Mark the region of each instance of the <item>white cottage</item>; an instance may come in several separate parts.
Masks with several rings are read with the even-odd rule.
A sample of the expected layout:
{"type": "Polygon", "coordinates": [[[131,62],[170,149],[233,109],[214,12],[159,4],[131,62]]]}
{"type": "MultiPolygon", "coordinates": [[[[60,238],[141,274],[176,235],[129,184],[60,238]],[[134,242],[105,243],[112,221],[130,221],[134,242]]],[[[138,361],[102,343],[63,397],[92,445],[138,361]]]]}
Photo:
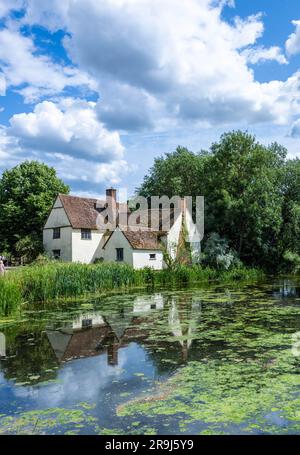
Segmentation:
{"type": "Polygon", "coordinates": [[[183,203],[180,211],[175,214],[171,210],[156,212],[149,210],[147,214],[153,222],[153,212],[159,219],[156,230],[149,230],[149,225],[141,223],[137,230],[130,227],[130,213],[127,204],[116,203],[116,190],[109,188],[106,192],[107,201],[98,201],[94,199],[84,198],[59,194],[56,199],[44,228],[43,237],[44,249],[51,256],[64,261],[87,263],[93,263],[97,260],[126,263],[131,265],[136,269],[147,267],[159,270],[164,267],[163,249],[167,249],[172,256],[176,256],[178,247],[183,231],[183,224],[192,231],[192,220],[187,213],[185,204],[183,203]],[[115,203],[118,219],[127,220],[126,225],[119,223],[116,229],[109,233],[106,229],[99,229],[96,222],[103,208],[99,210],[99,206],[105,207],[111,199],[115,203]],[[170,218],[168,230],[162,230],[162,220],[165,216],[170,218]]]}

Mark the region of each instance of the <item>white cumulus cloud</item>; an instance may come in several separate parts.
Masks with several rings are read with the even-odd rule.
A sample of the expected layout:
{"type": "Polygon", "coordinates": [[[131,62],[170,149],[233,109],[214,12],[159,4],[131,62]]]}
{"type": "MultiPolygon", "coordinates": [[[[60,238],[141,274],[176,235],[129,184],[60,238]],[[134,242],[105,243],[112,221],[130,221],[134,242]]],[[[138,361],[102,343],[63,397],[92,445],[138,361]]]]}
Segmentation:
{"type": "Polygon", "coordinates": [[[13,166],[25,159],[41,160],[56,168],[60,177],[76,186],[78,184],[81,189],[86,188],[87,192],[98,191],[107,185],[118,184],[127,172],[131,170],[124,157],[125,149],[117,132],[108,131],[98,119],[95,103],[73,99],[63,99],[56,103],[45,101],[36,105],[33,112],[14,115],[10,120],[10,127],[0,127],[0,168],[13,166]]]}
{"type": "Polygon", "coordinates": [[[13,27],[8,28],[6,27],[0,30],[0,68],[5,76],[7,85],[17,88],[20,93],[25,97],[26,101],[32,102],[42,96],[60,93],[68,86],[81,86],[85,85],[90,87],[94,86],[92,80],[85,74],[74,67],[66,66],[62,66],[54,62],[47,56],[38,54],[38,50],[30,37],[25,36],[17,29],[13,27]]]}
{"type": "Polygon", "coordinates": [[[247,62],[252,63],[250,64],[255,64],[268,61],[276,61],[280,64],[288,64],[287,60],[281,49],[277,46],[273,46],[269,48],[266,48],[262,46],[258,46],[260,47],[248,48],[244,50],[242,55],[246,58],[247,62]]]}
{"type": "Polygon", "coordinates": [[[0,96],[4,96],[6,93],[6,80],[4,74],[0,72],[0,96]]]}
{"type": "Polygon", "coordinates": [[[124,148],[122,144],[118,133],[107,131],[101,122],[98,120],[95,107],[95,103],[71,99],[66,99],[57,104],[51,102],[45,101],[36,105],[33,112],[29,113],[16,114],[11,118],[10,123],[9,134],[18,138],[21,146],[28,149],[67,154],[76,157],[81,156],[90,157],[106,163],[116,159],[122,159],[124,152],[124,148]]]}
{"type": "MultiPolygon", "coordinates": [[[[63,43],[72,61],[80,70],[62,68],[42,61],[48,57],[34,55],[34,51],[29,48],[29,54],[34,57],[34,63],[41,68],[33,73],[42,78],[42,82],[33,80],[32,73],[27,77],[28,85],[21,93],[29,99],[34,98],[34,91],[50,90],[59,92],[64,86],[82,84],[83,75],[89,74],[93,87],[98,89],[100,97],[98,112],[108,128],[124,130],[163,129],[168,124],[198,122],[209,124],[233,124],[242,118],[246,123],[276,122],[289,121],[291,111],[295,108],[294,94],[288,95],[289,82],[282,84],[272,81],[268,84],[261,84],[255,80],[254,73],[248,65],[274,60],[282,64],[287,62],[279,47],[274,46],[267,49],[257,46],[257,40],[263,36],[264,31],[263,14],[257,14],[242,19],[237,16],[231,25],[222,18],[222,9],[225,4],[233,6],[233,2],[210,0],[130,0],[48,0],[26,0],[26,13],[21,22],[31,25],[36,24],[43,25],[52,31],[63,29],[66,33],[63,43]],[[274,104],[278,104],[280,108],[273,109],[274,104]],[[285,105],[281,102],[282,96],[285,100],[285,105]]],[[[18,69],[18,65],[11,62],[12,72],[6,76],[8,81],[14,78],[20,81],[23,71],[18,69]]],[[[18,61],[24,61],[24,56],[19,55],[18,61]]]]}
{"type": "MultiPolygon", "coordinates": [[[[68,0],[69,9],[61,18],[70,34],[63,40],[72,60],[98,81],[101,98],[99,104],[99,110],[110,127],[118,127],[125,124],[124,112],[132,129],[137,125],[137,129],[148,128],[150,124],[165,125],[174,118],[179,122],[200,122],[208,124],[228,124],[243,120],[249,123],[272,121],[281,123],[285,112],[288,121],[290,105],[294,102],[293,97],[285,97],[286,104],[277,116],[273,104],[279,102],[281,95],[273,85],[260,84],[255,80],[253,71],[248,67],[249,59],[255,60],[253,48],[263,33],[264,27],[261,14],[242,19],[237,18],[232,25],[223,20],[221,14],[222,6],[208,0],[164,0],[104,0],[100,3],[96,0],[68,0]],[[106,91],[113,95],[105,101],[106,91]],[[249,54],[245,56],[245,47],[249,54]]],[[[261,49],[255,59],[260,62],[272,59],[285,63],[285,58],[277,47],[266,50],[261,49]]],[[[285,93],[287,87],[280,85],[285,93]]]]}
{"type": "Polygon", "coordinates": [[[299,119],[295,121],[292,126],[290,135],[294,138],[300,138],[300,119],[299,119]]]}
{"type": "Polygon", "coordinates": [[[24,0],[0,0],[0,18],[2,18],[6,16],[13,10],[17,10],[21,8],[24,4],[24,0]]]}
{"type": "Polygon", "coordinates": [[[291,22],[295,27],[296,28],[295,32],[291,34],[286,42],[286,48],[287,54],[291,56],[300,53],[300,20],[295,20],[291,22]]]}

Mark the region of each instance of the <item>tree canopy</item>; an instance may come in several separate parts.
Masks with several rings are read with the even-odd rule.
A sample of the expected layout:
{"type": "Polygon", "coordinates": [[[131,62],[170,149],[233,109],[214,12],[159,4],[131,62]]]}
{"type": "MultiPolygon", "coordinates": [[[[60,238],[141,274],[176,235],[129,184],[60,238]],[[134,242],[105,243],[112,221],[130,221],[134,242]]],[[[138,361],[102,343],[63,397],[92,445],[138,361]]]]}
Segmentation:
{"type": "Polygon", "coordinates": [[[219,142],[213,143],[209,151],[196,154],[180,146],[175,152],[156,159],[138,192],[143,195],[192,196],[201,195],[205,197],[205,227],[206,237],[215,232],[227,241],[229,246],[244,263],[271,268],[281,263],[287,250],[299,253],[300,213],[300,169],[299,160],[286,160],[287,150],[276,143],[266,146],[258,142],[254,136],[239,130],[222,135],[219,142]]]}
{"type": "Polygon", "coordinates": [[[26,161],[21,164],[11,169],[4,172],[0,180],[0,250],[16,253],[16,245],[20,245],[20,240],[26,238],[28,243],[30,238],[36,244],[37,241],[42,239],[42,230],[54,200],[55,196],[59,193],[68,193],[70,188],[66,185],[57,177],[55,169],[37,161],[26,161]]]}

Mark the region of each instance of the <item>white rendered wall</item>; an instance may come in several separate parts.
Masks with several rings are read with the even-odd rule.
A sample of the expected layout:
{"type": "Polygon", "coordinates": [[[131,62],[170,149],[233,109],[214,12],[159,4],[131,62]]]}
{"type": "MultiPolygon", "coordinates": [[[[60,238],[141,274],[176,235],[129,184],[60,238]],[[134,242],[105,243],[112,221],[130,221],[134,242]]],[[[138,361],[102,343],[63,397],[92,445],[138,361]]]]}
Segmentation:
{"type": "Polygon", "coordinates": [[[192,257],[192,261],[196,263],[199,262],[201,250],[201,242],[202,238],[201,238],[196,226],[193,221],[192,214],[187,210],[186,209],[185,219],[185,223],[187,231],[189,238],[192,257]]]}
{"type": "Polygon", "coordinates": [[[182,214],[180,214],[177,218],[174,224],[170,230],[167,235],[167,248],[169,253],[173,259],[175,259],[177,255],[177,248],[179,241],[181,231],[182,227],[182,214]]]}
{"type": "Polygon", "coordinates": [[[124,260],[123,262],[133,266],[133,250],[131,246],[123,234],[118,228],[113,233],[108,242],[103,250],[103,256],[106,261],[112,262],[116,262],[116,248],[123,248],[124,252],[124,260]]]}
{"type": "Polygon", "coordinates": [[[61,250],[61,255],[60,257],[62,261],[68,262],[72,261],[72,227],[65,227],[61,229],[61,234],[60,239],[53,239],[53,229],[45,229],[43,232],[43,245],[46,252],[48,254],[51,256],[53,255],[53,250],[61,250]]]}
{"type": "Polygon", "coordinates": [[[146,267],[149,267],[154,269],[155,270],[162,270],[163,268],[163,255],[162,251],[158,250],[133,250],[133,267],[136,269],[142,269],[146,267]],[[156,254],[156,258],[155,260],[151,260],[150,258],[150,254],[156,254]]]}
{"type": "Polygon", "coordinates": [[[68,218],[60,200],[58,196],[52,210],[49,216],[44,229],[43,234],[43,245],[46,252],[48,254],[51,256],[53,255],[53,250],[61,250],[61,260],[66,261],[72,261],[72,229],[68,218]],[[59,227],[61,231],[61,235],[60,239],[53,239],[53,228],[59,227]]]}
{"type": "Polygon", "coordinates": [[[92,236],[91,240],[81,240],[81,229],[73,229],[72,234],[72,262],[78,262],[88,264],[93,263],[95,259],[101,257],[99,251],[99,246],[103,236],[103,233],[97,230],[91,230],[91,236],[92,236]]]}
{"type": "Polygon", "coordinates": [[[60,227],[71,226],[70,222],[68,218],[60,200],[58,196],[55,202],[52,210],[49,216],[45,226],[45,229],[49,228],[60,227]]]}

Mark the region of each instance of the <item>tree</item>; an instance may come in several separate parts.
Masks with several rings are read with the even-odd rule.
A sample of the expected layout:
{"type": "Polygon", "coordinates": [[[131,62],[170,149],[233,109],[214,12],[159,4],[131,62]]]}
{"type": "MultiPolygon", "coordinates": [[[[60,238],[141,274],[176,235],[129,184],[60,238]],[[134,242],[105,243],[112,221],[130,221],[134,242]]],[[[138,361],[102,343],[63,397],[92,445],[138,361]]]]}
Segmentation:
{"type": "Polygon", "coordinates": [[[66,185],[57,177],[55,169],[37,161],[26,161],[21,164],[11,169],[4,172],[0,180],[0,209],[1,213],[0,220],[0,250],[4,247],[15,254],[17,241],[21,249],[25,246],[32,248],[32,242],[36,245],[42,238],[42,230],[54,200],[58,193],[68,193],[70,188],[66,185]],[[25,237],[27,240],[22,242],[25,237]]]}
{"type": "Polygon", "coordinates": [[[150,170],[149,175],[145,176],[143,183],[139,189],[137,189],[138,193],[144,197],[159,196],[165,195],[169,197],[176,196],[202,195],[199,192],[199,186],[201,186],[204,162],[209,156],[204,152],[195,154],[186,148],[178,146],[175,152],[166,154],[165,157],[156,158],[154,164],[150,170]]]}
{"type": "Polygon", "coordinates": [[[289,234],[290,239],[288,249],[291,250],[291,245],[296,242],[299,229],[299,206],[294,194],[300,195],[299,188],[295,183],[295,172],[298,176],[299,168],[296,164],[290,164],[286,173],[286,149],[276,143],[266,146],[258,142],[254,136],[240,131],[234,131],[222,135],[219,142],[213,143],[209,151],[195,154],[179,146],[175,152],[156,159],[154,164],[139,190],[140,194],[148,197],[152,195],[182,195],[205,196],[205,226],[206,240],[214,231],[222,238],[227,239],[229,248],[237,252],[239,258],[246,264],[263,266],[273,269],[282,259],[284,248],[280,243],[280,239],[283,235],[284,218],[289,220],[289,234]],[[283,203],[286,207],[283,217],[283,203]]]}
{"type": "Polygon", "coordinates": [[[28,235],[21,238],[16,242],[15,246],[15,250],[18,256],[22,257],[27,262],[31,262],[38,257],[37,256],[43,252],[43,246],[41,236],[36,234],[28,235]]]}
{"type": "Polygon", "coordinates": [[[280,241],[282,253],[285,254],[286,251],[293,252],[300,255],[300,241],[299,243],[300,235],[300,160],[298,159],[287,161],[284,172],[283,179],[283,186],[282,184],[284,198],[282,211],[283,217],[282,232],[281,230],[280,241]]]}
{"type": "Polygon", "coordinates": [[[253,265],[268,266],[272,267],[279,262],[278,239],[282,226],[282,209],[283,197],[281,187],[281,183],[285,160],[286,150],[277,144],[273,144],[267,147],[257,142],[252,135],[238,131],[223,135],[218,143],[214,143],[211,147],[211,159],[204,175],[206,179],[205,188],[206,203],[207,205],[206,228],[208,232],[214,231],[229,241],[229,246],[235,250],[243,262],[253,265]]]}

